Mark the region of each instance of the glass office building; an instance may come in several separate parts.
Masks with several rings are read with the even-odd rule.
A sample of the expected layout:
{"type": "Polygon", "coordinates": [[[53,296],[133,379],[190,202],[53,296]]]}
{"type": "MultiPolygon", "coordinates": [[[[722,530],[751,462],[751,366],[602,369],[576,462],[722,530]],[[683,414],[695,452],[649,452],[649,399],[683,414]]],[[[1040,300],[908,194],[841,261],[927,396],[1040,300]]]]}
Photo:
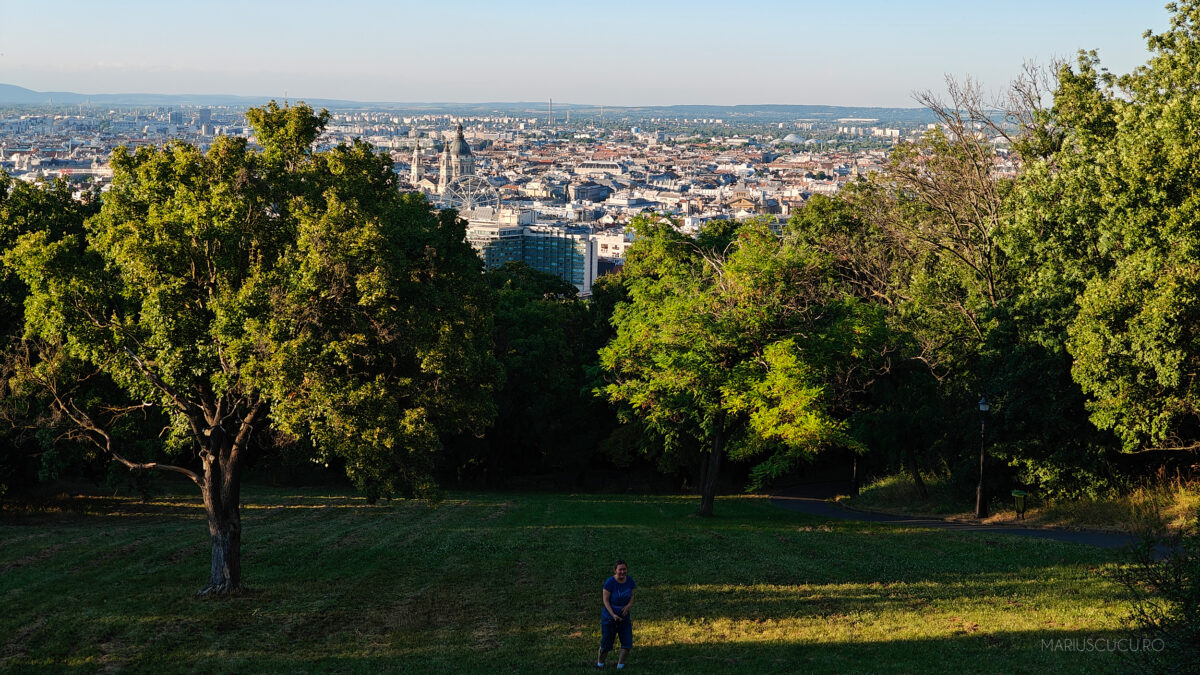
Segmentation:
{"type": "Polygon", "coordinates": [[[597,245],[588,228],[536,221],[536,214],[531,211],[516,212],[487,210],[482,213],[468,214],[467,240],[481,256],[487,269],[494,269],[510,261],[521,261],[533,268],[559,277],[576,286],[582,295],[589,295],[597,273],[598,264],[597,245]]]}

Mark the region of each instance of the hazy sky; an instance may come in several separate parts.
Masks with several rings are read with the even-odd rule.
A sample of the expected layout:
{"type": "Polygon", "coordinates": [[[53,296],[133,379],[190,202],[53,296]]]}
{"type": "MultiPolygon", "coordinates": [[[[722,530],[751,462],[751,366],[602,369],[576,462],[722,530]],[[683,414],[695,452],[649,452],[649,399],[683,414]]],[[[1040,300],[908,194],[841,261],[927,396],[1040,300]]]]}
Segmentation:
{"type": "Polygon", "coordinates": [[[945,74],[972,75],[994,90],[1008,83],[1025,61],[1072,57],[1078,49],[1096,49],[1110,71],[1123,73],[1147,60],[1143,31],[1162,32],[1169,23],[1164,0],[1010,0],[998,3],[932,0],[689,0],[603,0],[596,2],[525,0],[340,0],[336,2],[237,0],[0,0],[0,82],[46,92],[231,94],[386,101],[544,101],[617,105],[780,103],[914,107],[913,90],[941,89],[945,74]]]}

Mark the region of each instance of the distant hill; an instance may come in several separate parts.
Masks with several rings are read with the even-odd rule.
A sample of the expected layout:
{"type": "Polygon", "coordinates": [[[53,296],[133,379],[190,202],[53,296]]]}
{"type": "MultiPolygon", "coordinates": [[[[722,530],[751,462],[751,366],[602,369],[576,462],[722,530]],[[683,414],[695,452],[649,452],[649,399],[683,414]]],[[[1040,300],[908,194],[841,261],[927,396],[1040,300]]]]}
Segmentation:
{"type": "MultiPolygon", "coordinates": [[[[273,97],[260,97],[225,95],[198,95],[194,94],[178,95],[138,93],[103,94],[80,94],[72,92],[40,92],[13,85],[0,84],[0,104],[49,105],[77,105],[82,104],[103,105],[154,106],[244,106],[260,105],[268,101],[273,97]]],[[[355,101],[313,100],[308,103],[330,107],[346,107],[355,105],[355,101]]]]}
{"type": "MultiPolygon", "coordinates": [[[[82,94],[71,92],[41,92],[14,85],[0,83],[0,105],[77,105],[81,104],[139,106],[247,106],[261,105],[273,99],[279,100],[283,97],[210,94],[152,94],[146,93],[82,94]]],[[[519,112],[544,110],[545,104],[528,102],[478,103],[426,102],[366,102],[345,100],[298,97],[288,97],[293,101],[303,101],[314,106],[335,109],[358,108],[390,108],[427,111],[460,110],[519,112]]]]}
{"type": "MultiPolygon", "coordinates": [[[[590,117],[603,114],[607,119],[650,117],[722,118],[728,121],[742,120],[767,122],[800,119],[829,120],[841,118],[878,119],[880,123],[905,121],[910,122],[934,121],[933,115],[924,108],[886,108],[807,105],[764,104],[727,106],[713,105],[628,106],[601,106],[597,104],[556,103],[554,107],[556,113],[569,111],[590,117]]],[[[179,95],[136,93],[108,94],[80,94],[72,92],[40,92],[9,84],[0,84],[0,105],[73,105],[85,104],[105,106],[231,106],[246,107],[263,104],[275,97],[208,94],[183,94],[179,95]]],[[[539,116],[547,113],[547,102],[371,102],[295,97],[313,106],[334,109],[389,109],[427,113],[435,112],[474,115],[500,114],[539,116]]]]}

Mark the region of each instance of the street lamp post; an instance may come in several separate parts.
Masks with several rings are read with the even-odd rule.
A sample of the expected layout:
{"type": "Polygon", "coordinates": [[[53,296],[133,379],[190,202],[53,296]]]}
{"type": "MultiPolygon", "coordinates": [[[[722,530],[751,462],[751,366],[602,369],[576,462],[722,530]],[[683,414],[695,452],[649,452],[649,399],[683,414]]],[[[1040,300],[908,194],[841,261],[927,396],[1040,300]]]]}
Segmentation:
{"type": "Polygon", "coordinates": [[[976,518],[983,519],[988,517],[988,512],[986,502],[984,496],[984,469],[986,430],[986,414],[989,410],[989,406],[985,394],[979,401],[981,437],[980,446],[980,476],[977,488],[976,518]]]}

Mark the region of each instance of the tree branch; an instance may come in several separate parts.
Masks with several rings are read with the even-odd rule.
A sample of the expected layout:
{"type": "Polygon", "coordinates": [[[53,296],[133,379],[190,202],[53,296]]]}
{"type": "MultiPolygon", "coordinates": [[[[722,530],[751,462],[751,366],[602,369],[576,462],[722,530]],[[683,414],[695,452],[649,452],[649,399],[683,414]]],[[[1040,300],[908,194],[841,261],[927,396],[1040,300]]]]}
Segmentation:
{"type": "Polygon", "coordinates": [[[159,376],[152,372],[142,359],[128,347],[123,347],[123,351],[131,358],[138,369],[154,386],[167,395],[170,400],[175,404],[179,412],[190,416],[192,410],[195,406],[185,399],[169,385],[164,382],[159,376]]]}
{"type": "Polygon", "coordinates": [[[58,409],[81,429],[92,434],[84,434],[92,443],[110,455],[118,462],[133,470],[159,470],[179,473],[189,478],[199,487],[204,487],[204,480],[199,474],[183,467],[155,462],[144,463],[134,462],[126,458],[114,449],[111,435],[97,424],[73,402],[63,402],[55,391],[51,390],[51,394],[54,398],[58,409]]]}
{"type": "Polygon", "coordinates": [[[241,450],[245,445],[254,429],[254,425],[258,416],[265,406],[264,402],[260,399],[253,405],[241,421],[238,431],[233,441],[230,456],[231,462],[236,462],[241,450]]]}

